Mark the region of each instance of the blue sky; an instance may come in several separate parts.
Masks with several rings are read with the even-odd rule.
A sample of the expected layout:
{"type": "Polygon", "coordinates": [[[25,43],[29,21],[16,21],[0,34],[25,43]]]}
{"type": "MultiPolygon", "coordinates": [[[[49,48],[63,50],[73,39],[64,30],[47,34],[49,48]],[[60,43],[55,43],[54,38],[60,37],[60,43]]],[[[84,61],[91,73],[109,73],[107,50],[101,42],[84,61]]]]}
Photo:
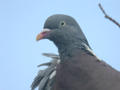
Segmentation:
{"type": "Polygon", "coordinates": [[[101,2],[101,3],[108,14],[118,21],[120,22],[120,11],[119,13],[120,7],[120,1],[118,0],[64,0],[12,0],[0,0],[0,90],[30,90],[30,85],[38,71],[40,69],[36,67],[36,66],[41,63],[48,61],[49,59],[41,55],[44,52],[48,52],[57,53],[57,49],[51,41],[45,40],[38,42],[35,41],[36,36],[42,29],[44,22],[48,16],[52,15],[53,14],[66,14],[71,16],[75,18],[80,25],[96,55],[103,60],[111,65],[118,70],[120,70],[120,47],[119,49],[120,43],[120,29],[114,24],[108,20],[104,18],[103,14],[98,7],[98,3],[101,2]]]}

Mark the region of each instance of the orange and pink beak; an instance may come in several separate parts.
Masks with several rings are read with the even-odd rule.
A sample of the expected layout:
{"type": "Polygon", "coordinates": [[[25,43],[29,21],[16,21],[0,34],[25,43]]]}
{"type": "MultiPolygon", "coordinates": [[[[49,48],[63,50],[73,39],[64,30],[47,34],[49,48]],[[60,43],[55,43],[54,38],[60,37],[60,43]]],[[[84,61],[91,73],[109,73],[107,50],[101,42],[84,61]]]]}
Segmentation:
{"type": "Polygon", "coordinates": [[[52,30],[48,29],[43,29],[43,31],[38,34],[36,38],[36,41],[38,41],[46,37],[47,34],[48,36],[48,33],[52,30]]]}

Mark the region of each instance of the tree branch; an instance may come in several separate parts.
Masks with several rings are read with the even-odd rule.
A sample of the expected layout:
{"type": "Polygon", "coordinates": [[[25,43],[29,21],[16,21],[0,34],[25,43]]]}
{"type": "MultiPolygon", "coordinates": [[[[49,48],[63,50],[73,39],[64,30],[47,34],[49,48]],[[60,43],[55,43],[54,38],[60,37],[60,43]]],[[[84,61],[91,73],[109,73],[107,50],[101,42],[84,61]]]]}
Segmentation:
{"type": "Polygon", "coordinates": [[[114,23],[120,28],[120,24],[115,20],[108,15],[107,14],[100,3],[98,5],[101,10],[105,16],[105,18],[106,18],[113,22],[114,23]]]}

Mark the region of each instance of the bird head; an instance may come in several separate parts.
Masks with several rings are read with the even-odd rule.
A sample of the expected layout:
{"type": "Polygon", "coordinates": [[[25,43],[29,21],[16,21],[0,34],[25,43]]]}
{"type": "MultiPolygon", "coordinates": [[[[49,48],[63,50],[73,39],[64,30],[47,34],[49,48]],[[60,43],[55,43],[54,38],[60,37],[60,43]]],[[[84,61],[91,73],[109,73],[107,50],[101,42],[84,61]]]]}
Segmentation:
{"type": "Polygon", "coordinates": [[[75,19],[70,16],[61,14],[55,14],[57,15],[53,15],[49,17],[48,18],[45,22],[43,30],[37,35],[36,40],[38,41],[42,39],[48,39],[52,41],[56,44],[57,47],[67,46],[73,44],[74,42],[74,44],[80,41],[80,42],[84,42],[88,44],[87,41],[87,40],[83,33],[78,24],[75,20],[75,19]]]}

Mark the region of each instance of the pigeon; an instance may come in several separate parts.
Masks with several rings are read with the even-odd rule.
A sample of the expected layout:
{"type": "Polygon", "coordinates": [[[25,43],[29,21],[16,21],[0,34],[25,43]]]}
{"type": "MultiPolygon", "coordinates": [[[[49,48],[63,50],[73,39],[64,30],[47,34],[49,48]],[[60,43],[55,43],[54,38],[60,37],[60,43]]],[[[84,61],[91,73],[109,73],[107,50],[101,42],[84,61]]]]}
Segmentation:
{"type": "MultiPolygon", "coordinates": [[[[55,69],[53,70],[49,69],[48,72],[46,68],[44,71],[45,73],[49,73],[42,75],[43,79],[41,81],[38,77],[39,83],[39,90],[120,90],[120,72],[115,69],[106,63],[101,60],[93,53],[92,49],[89,44],[85,36],[76,20],[72,17],[67,15],[61,14],[56,14],[47,18],[47,19],[45,22],[43,29],[43,31],[38,34],[36,38],[37,41],[44,39],[47,39],[51,41],[55,44],[58,49],[59,57],[59,63],[53,64],[53,66],[55,69]],[[51,76],[52,74],[52,78],[50,78],[51,76]],[[53,74],[54,71],[54,76],[53,74]]],[[[48,63],[42,65],[49,65],[48,68],[49,68],[52,64],[48,63]]]]}

